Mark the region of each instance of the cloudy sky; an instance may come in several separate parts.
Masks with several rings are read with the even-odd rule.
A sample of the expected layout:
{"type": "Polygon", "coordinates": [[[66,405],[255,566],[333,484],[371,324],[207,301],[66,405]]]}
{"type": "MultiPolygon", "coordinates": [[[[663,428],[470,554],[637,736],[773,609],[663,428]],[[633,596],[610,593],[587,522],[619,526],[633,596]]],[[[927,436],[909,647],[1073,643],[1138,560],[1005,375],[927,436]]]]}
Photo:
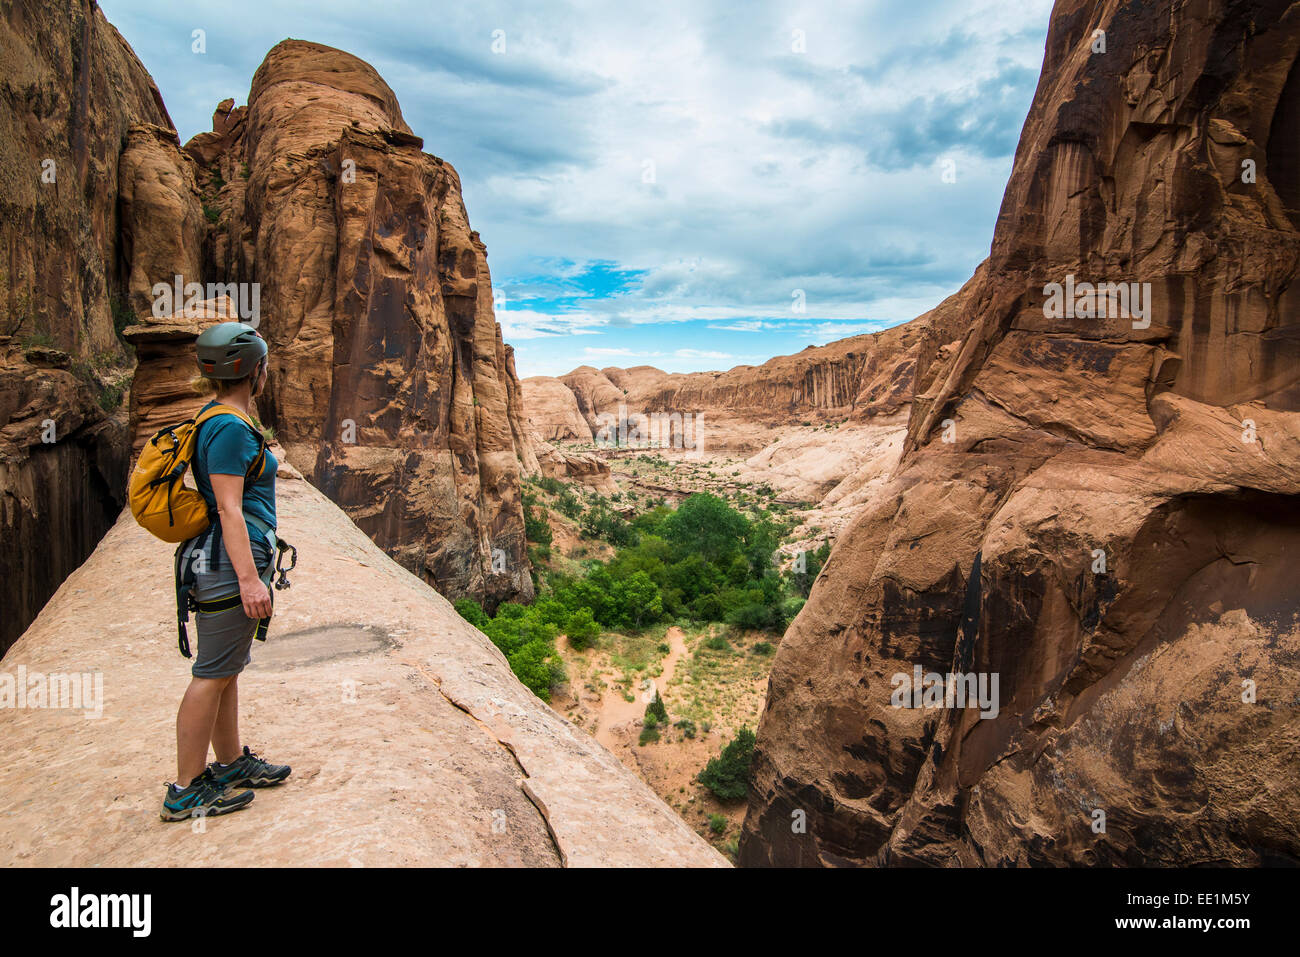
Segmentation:
{"type": "Polygon", "coordinates": [[[653,365],[672,371],[730,368],[911,319],[957,289],[988,251],[993,223],[1040,70],[1050,0],[864,0],[846,10],[843,2],[685,2],[540,4],[408,2],[401,0],[100,0],[100,5],[153,74],[183,141],[209,127],[215,103],[229,96],[245,104],[252,74],[269,48],[288,36],[345,48],[374,65],[397,94],[409,126],[460,173],[471,222],[487,243],[506,341],[516,346],[519,375],[561,374],[578,365],[653,365]],[[205,30],[206,53],[192,52],[196,29],[205,30]]]}

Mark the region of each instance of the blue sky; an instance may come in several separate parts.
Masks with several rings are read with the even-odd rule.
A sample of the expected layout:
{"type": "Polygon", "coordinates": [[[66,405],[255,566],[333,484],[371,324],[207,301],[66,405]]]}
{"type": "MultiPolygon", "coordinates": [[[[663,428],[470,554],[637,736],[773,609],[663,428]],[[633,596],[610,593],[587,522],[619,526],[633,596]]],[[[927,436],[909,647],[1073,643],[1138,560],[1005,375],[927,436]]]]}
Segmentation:
{"type": "Polygon", "coordinates": [[[486,241],[505,339],[516,348],[519,375],[562,374],[577,365],[654,365],[672,372],[730,368],[912,319],[957,289],[987,254],[995,217],[1040,69],[1050,0],[866,0],[846,10],[836,2],[540,3],[523,11],[489,0],[472,4],[298,0],[100,0],[100,5],[153,74],[183,140],[209,127],[214,106],[227,96],[245,104],[252,75],[268,49],[288,36],[343,48],[373,64],[397,94],[408,125],[461,174],[470,221],[486,241]],[[206,53],[191,51],[195,29],[205,30],[206,53]]]}

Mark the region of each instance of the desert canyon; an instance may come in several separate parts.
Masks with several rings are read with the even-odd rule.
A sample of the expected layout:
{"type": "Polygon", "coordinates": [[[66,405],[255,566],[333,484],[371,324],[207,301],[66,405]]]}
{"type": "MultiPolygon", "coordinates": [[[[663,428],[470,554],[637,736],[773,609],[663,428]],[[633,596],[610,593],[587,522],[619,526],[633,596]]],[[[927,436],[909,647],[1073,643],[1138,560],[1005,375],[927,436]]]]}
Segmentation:
{"type": "MultiPolygon", "coordinates": [[[[911,322],[725,371],[678,374],[643,365],[520,379],[495,314],[485,239],[471,228],[457,173],[407,126],[394,93],[370,65],[343,51],[293,38],[272,48],[252,78],[245,105],[217,103],[211,129],[182,145],[152,78],[93,1],[17,0],[0,19],[4,71],[0,217],[0,500],[4,667],[103,672],[111,722],[46,711],[3,712],[3,741],[21,759],[0,765],[0,852],[18,864],[214,862],[255,825],[236,815],[201,845],[156,835],[156,807],[129,782],[164,775],[165,757],[137,752],[126,766],[106,753],[110,736],[165,740],[185,676],[175,655],[169,553],[122,512],[129,464],[147,435],[202,404],[189,389],[193,337],[242,306],[233,284],[257,284],[272,368],[258,411],[282,459],[282,525],[310,544],[250,683],[288,706],[252,716],[273,732],[367,755],[351,777],[317,757],[304,762],[305,786],[339,810],[329,831],[286,816],[266,845],[266,864],[727,865],[704,835],[707,814],[678,798],[695,778],[659,759],[680,743],[701,761],[747,722],[757,730],[747,797],[722,811],[738,866],[1300,865],[1300,301],[1300,8],[1283,0],[1056,1],[1040,77],[985,260],[960,290],[911,322]],[[556,563],[613,555],[557,512],[555,488],[636,515],[702,493],[779,506],[789,528],[777,551],[783,565],[821,546],[830,553],[766,663],[729,673],[742,703],[711,735],[638,749],[642,704],[616,694],[566,647],[574,687],[548,705],[516,680],[501,650],[451,605],[470,598],[489,614],[542,599],[528,525],[539,486],[556,563]],[[896,675],[996,674],[997,710],[897,706],[896,675]],[[100,795],[113,791],[110,826],[74,816],[31,838],[37,796],[52,786],[100,795]],[[608,441],[608,424],[660,413],[697,421],[698,434],[639,449],[608,441]],[[1138,284],[1122,312],[1113,293],[1057,315],[1047,290],[1066,283],[1138,284]],[[156,283],[199,284],[201,308],[156,315],[156,283]],[[398,791],[437,824],[415,828],[386,803],[398,791]],[[95,610],[109,590],[131,599],[120,616],[95,610]],[[168,689],[146,707],[124,707],[143,686],[168,689]]],[[[657,678],[672,713],[718,635],[667,626],[657,678]]]]}

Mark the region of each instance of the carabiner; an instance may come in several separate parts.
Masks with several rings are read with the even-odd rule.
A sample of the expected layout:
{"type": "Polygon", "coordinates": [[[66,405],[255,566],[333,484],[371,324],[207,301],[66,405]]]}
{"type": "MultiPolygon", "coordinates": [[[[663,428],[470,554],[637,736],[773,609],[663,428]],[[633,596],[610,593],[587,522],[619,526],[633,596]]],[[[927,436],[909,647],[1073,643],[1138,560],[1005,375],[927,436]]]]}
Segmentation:
{"type": "Polygon", "coordinates": [[[292,586],[286,573],[296,568],[297,552],[295,547],[281,539],[277,539],[276,573],[280,576],[273,587],[277,590],[283,590],[292,586]],[[287,569],[282,567],[282,562],[286,549],[291,553],[290,557],[291,563],[287,569]]]}

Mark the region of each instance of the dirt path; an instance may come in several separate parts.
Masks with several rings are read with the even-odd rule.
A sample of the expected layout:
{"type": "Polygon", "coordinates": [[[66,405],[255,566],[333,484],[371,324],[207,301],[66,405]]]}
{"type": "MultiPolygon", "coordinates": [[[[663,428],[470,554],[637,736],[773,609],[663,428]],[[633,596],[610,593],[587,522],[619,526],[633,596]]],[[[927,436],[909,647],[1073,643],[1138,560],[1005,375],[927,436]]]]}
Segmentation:
{"type": "Polygon", "coordinates": [[[671,649],[663,660],[662,674],[656,679],[646,679],[643,685],[636,689],[634,700],[629,703],[618,688],[610,687],[605,690],[597,707],[598,716],[594,737],[602,744],[612,750],[615,744],[613,733],[615,728],[641,719],[656,690],[663,696],[674,674],[678,662],[687,652],[683,631],[677,625],[667,629],[666,639],[671,649]]]}

